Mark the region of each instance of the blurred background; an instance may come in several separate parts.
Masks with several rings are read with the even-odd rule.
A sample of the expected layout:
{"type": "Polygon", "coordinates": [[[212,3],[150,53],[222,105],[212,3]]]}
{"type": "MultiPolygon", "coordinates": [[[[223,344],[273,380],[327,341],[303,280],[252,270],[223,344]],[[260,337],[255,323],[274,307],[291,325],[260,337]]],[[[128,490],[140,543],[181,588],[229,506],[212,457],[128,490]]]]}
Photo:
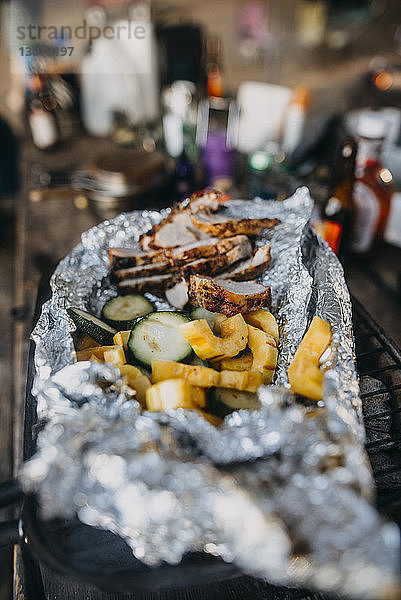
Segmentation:
{"type": "MultiPolygon", "coordinates": [[[[166,207],[197,190],[211,186],[221,189],[227,199],[260,197],[280,201],[301,185],[307,185],[316,203],[310,224],[331,246],[342,261],[350,290],[400,346],[401,342],[401,3],[397,0],[125,0],[17,0],[1,3],[0,78],[0,300],[3,343],[0,347],[0,373],[2,404],[0,447],[2,480],[11,476],[21,460],[22,418],[29,338],[37,299],[44,301],[48,278],[58,261],[79,241],[82,231],[127,209],[166,207]]],[[[0,558],[0,599],[12,595],[12,554],[4,552],[0,558]]]]}

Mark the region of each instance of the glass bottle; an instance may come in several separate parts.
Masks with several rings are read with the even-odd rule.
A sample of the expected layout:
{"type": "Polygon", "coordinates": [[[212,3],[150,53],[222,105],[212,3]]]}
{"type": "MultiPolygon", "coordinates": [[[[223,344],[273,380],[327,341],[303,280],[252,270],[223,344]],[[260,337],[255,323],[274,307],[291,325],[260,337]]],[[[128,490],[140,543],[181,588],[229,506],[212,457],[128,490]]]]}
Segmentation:
{"type": "Polygon", "coordinates": [[[330,183],[330,193],[323,209],[323,232],[322,236],[328,243],[334,252],[339,255],[343,255],[348,247],[354,218],[353,190],[355,175],[355,163],[357,151],[357,143],[351,138],[347,138],[341,145],[338,157],[335,165],[330,183]]]}
{"type": "Polygon", "coordinates": [[[26,90],[26,111],[29,128],[34,145],[41,150],[46,150],[54,148],[59,143],[59,133],[54,111],[56,107],[57,103],[54,97],[49,90],[45,80],[38,74],[35,73],[28,76],[26,90]]]}
{"type": "Polygon", "coordinates": [[[390,171],[381,164],[381,152],[386,130],[386,125],[383,119],[379,114],[372,112],[366,112],[360,118],[357,131],[359,137],[356,161],[355,181],[353,195],[355,213],[353,230],[351,235],[350,248],[354,253],[364,254],[370,251],[375,240],[382,238],[389,214],[393,189],[393,179],[390,171]]]}

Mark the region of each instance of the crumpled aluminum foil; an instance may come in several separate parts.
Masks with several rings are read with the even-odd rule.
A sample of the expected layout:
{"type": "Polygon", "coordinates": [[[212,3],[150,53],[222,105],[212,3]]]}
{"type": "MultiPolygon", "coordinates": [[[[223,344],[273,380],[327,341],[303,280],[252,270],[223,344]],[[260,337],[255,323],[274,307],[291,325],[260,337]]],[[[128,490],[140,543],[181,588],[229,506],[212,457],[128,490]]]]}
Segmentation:
{"type": "MultiPolygon", "coordinates": [[[[43,518],[77,515],[82,522],[111,530],[125,539],[137,558],[152,566],[164,561],[176,565],[189,550],[202,550],[235,562],[247,573],[267,578],[270,582],[337,592],[366,599],[390,597],[398,585],[399,535],[397,526],[384,522],[373,507],[374,485],[364,446],[364,433],[357,375],[355,369],[350,300],[340,264],[329,248],[307,226],[312,206],[307,188],[302,188],[284,202],[232,201],[228,208],[233,217],[260,216],[279,217],[281,224],[257,239],[257,244],[271,243],[272,264],[262,281],[272,287],[272,308],[280,327],[279,361],[274,385],[260,389],[262,408],[257,411],[239,411],[227,417],[221,426],[216,429],[195,412],[182,410],[142,414],[113,367],[92,363],[73,363],[72,325],[64,310],[71,304],[99,313],[104,301],[116,293],[108,279],[108,246],[132,246],[164,213],[134,211],[101,224],[82,235],[82,242],[58,266],[51,280],[52,298],[46,303],[32,336],[36,343],[34,392],[38,401],[38,416],[47,422],[37,439],[37,454],[25,464],[20,477],[26,491],[37,493],[43,518]],[[330,322],[333,332],[333,350],[325,361],[324,401],[309,407],[295,403],[285,373],[304,332],[315,314],[330,322]]],[[[160,308],[169,308],[165,300],[151,296],[160,308]]]]}

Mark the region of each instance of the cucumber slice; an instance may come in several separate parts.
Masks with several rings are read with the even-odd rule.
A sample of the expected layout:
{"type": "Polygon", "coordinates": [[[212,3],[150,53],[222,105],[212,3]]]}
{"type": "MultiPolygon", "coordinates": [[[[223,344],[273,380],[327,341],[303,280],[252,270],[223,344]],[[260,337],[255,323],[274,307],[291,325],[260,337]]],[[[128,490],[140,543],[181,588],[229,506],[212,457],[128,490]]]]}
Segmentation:
{"type": "Polygon", "coordinates": [[[195,307],[190,311],[191,320],[205,319],[208,323],[211,329],[213,330],[214,323],[215,319],[219,314],[220,313],[215,313],[208,310],[202,307],[195,307]]]}
{"type": "Polygon", "coordinates": [[[97,317],[86,311],[73,307],[71,307],[66,310],[68,314],[75,324],[77,329],[91,336],[94,340],[103,345],[113,345],[113,337],[118,331],[97,317]]]}
{"type": "Polygon", "coordinates": [[[261,406],[261,404],[256,393],[216,387],[211,389],[209,400],[210,411],[219,416],[223,417],[237,410],[243,409],[252,410],[258,410],[261,406]]]}
{"type": "Polygon", "coordinates": [[[182,335],[179,329],[180,325],[191,320],[185,314],[173,311],[160,311],[151,313],[137,321],[133,328],[128,342],[128,346],[135,361],[147,368],[151,367],[151,363],[153,359],[158,359],[185,362],[189,362],[193,356],[193,352],[192,348],[182,335]]]}
{"type": "Polygon", "coordinates": [[[116,296],[105,303],[102,310],[102,318],[110,325],[120,331],[131,329],[138,318],[154,311],[154,306],[150,301],[140,294],[128,294],[123,296],[116,296]]]}

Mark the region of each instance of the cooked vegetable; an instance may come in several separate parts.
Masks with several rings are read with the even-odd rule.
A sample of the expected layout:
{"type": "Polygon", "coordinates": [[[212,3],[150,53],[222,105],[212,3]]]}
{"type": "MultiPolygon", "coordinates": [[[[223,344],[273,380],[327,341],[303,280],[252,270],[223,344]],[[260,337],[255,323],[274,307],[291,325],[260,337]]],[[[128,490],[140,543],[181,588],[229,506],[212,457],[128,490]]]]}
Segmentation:
{"type": "Polygon", "coordinates": [[[146,408],[150,411],[161,411],[170,409],[185,408],[189,409],[193,407],[191,396],[191,386],[183,379],[167,379],[155,385],[153,385],[146,390],[146,408]]]}
{"type": "Polygon", "coordinates": [[[145,406],[145,400],[146,390],[151,387],[151,383],[148,377],[139,369],[131,365],[127,365],[120,366],[119,369],[122,377],[125,378],[127,384],[136,391],[136,398],[142,406],[145,406]]]}
{"type": "Polygon", "coordinates": [[[161,360],[154,360],[152,363],[152,382],[155,383],[168,379],[179,378],[185,379],[190,385],[204,387],[227,387],[241,390],[256,391],[262,384],[262,376],[260,372],[250,371],[236,372],[227,370],[218,372],[210,368],[183,364],[176,362],[161,360]]]}
{"type": "Polygon", "coordinates": [[[89,348],[93,348],[102,345],[99,343],[95,341],[92,337],[87,334],[83,333],[79,339],[76,344],[76,350],[79,351],[84,350],[89,348]]]}
{"type": "Polygon", "coordinates": [[[226,317],[218,313],[214,313],[204,308],[200,307],[195,307],[190,311],[190,316],[192,320],[196,320],[205,319],[208,323],[211,329],[213,330],[214,324],[216,317],[221,316],[226,317]]]}
{"type": "Polygon", "coordinates": [[[77,361],[82,361],[91,360],[92,355],[93,356],[102,361],[104,361],[104,353],[109,350],[113,350],[117,347],[113,345],[114,346],[97,346],[76,352],[77,361]]]}
{"type": "Polygon", "coordinates": [[[197,409],[193,409],[212,425],[216,427],[217,427],[223,423],[223,420],[218,416],[210,413],[204,410],[197,409]]]}
{"type": "Polygon", "coordinates": [[[105,362],[113,364],[115,366],[119,367],[126,364],[126,360],[124,350],[122,346],[114,346],[114,347],[105,351],[103,357],[105,362]]]}
{"type": "Polygon", "coordinates": [[[124,347],[124,350],[127,350],[128,345],[128,341],[131,333],[131,330],[127,330],[125,331],[120,331],[114,336],[113,340],[115,345],[119,345],[124,347]]]}
{"type": "Polygon", "coordinates": [[[87,334],[102,345],[112,345],[114,336],[117,332],[117,330],[90,313],[81,309],[73,307],[67,308],[67,313],[73,321],[77,328],[79,330],[87,334]]]}
{"type": "Polygon", "coordinates": [[[210,409],[217,415],[224,418],[227,415],[234,411],[242,409],[253,410],[257,410],[262,406],[256,394],[251,392],[241,391],[225,388],[216,387],[211,390],[209,402],[210,409]]]}
{"type": "Polygon", "coordinates": [[[183,336],[188,340],[198,357],[205,359],[219,357],[231,357],[235,356],[246,347],[247,341],[247,326],[241,314],[238,314],[225,320],[221,325],[221,338],[214,335],[205,319],[201,319],[180,325],[180,330],[183,336]]]}
{"type": "Polygon", "coordinates": [[[263,375],[263,380],[265,384],[271,383],[277,364],[278,354],[274,338],[263,331],[251,325],[248,325],[248,345],[253,355],[252,370],[260,371],[263,375]]]}
{"type": "Polygon", "coordinates": [[[207,393],[205,388],[198,386],[191,386],[191,397],[193,405],[201,409],[205,409],[207,402],[207,393]]]}
{"type": "Polygon", "coordinates": [[[150,301],[140,294],[129,294],[122,296],[116,296],[105,303],[102,310],[102,318],[110,325],[120,331],[123,330],[131,329],[138,318],[154,311],[154,306],[150,301]]]}
{"type": "Polygon", "coordinates": [[[235,357],[230,358],[216,359],[211,359],[212,366],[218,370],[226,370],[239,371],[250,370],[252,367],[253,358],[251,353],[248,350],[248,352],[235,357]]]}
{"type": "Polygon", "coordinates": [[[211,387],[217,384],[219,373],[213,369],[201,366],[188,365],[176,362],[165,360],[152,360],[152,374],[151,379],[153,384],[167,379],[182,378],[188,381],[190,385],[204,387],[211,387]]]}
{"type": "Polygon", "coordinates": [[[138,362],[148,368],[154,359],[161,359],[189,362],[193,354],[191,346],[183,336],[180,330],[180,326],[189,322],[189,318],[185,315],[181,313],[172,311],[163,311],[161,312],[153,312],[140,319],[133,328],[128,342],[128,346],[132,354],[134,361],[138,362]]]}
{"type": "Polygon", "coordinates": [[[257,310],[243,315],[245,321],[249,324],[260,329],[269,335],[273,337],[277,345],[279,337],[278,325],[275,318],[269,311],[261,309],[257,310]]]}
{"type": "Polygon", "coordinates": [[[256,392],[263,382],[263,378],[261,373],[256,371],[241,371],[243,372],[225,370],[218,373],[220,375],[219,380],[218,387],[225,387],[252,392],[256,392]]]}
{"type": "Polygon", "coordinates": [[[331,342],[331,328],[329,324],[318,317],[314,317],[310,326],[304,336],[294,356],[294,358],[288,370],[288,377],[290,385],[294,392],[315,400],[321,400],[323,396],[323,373],[319,367],[320,358],[331,342]]]}

